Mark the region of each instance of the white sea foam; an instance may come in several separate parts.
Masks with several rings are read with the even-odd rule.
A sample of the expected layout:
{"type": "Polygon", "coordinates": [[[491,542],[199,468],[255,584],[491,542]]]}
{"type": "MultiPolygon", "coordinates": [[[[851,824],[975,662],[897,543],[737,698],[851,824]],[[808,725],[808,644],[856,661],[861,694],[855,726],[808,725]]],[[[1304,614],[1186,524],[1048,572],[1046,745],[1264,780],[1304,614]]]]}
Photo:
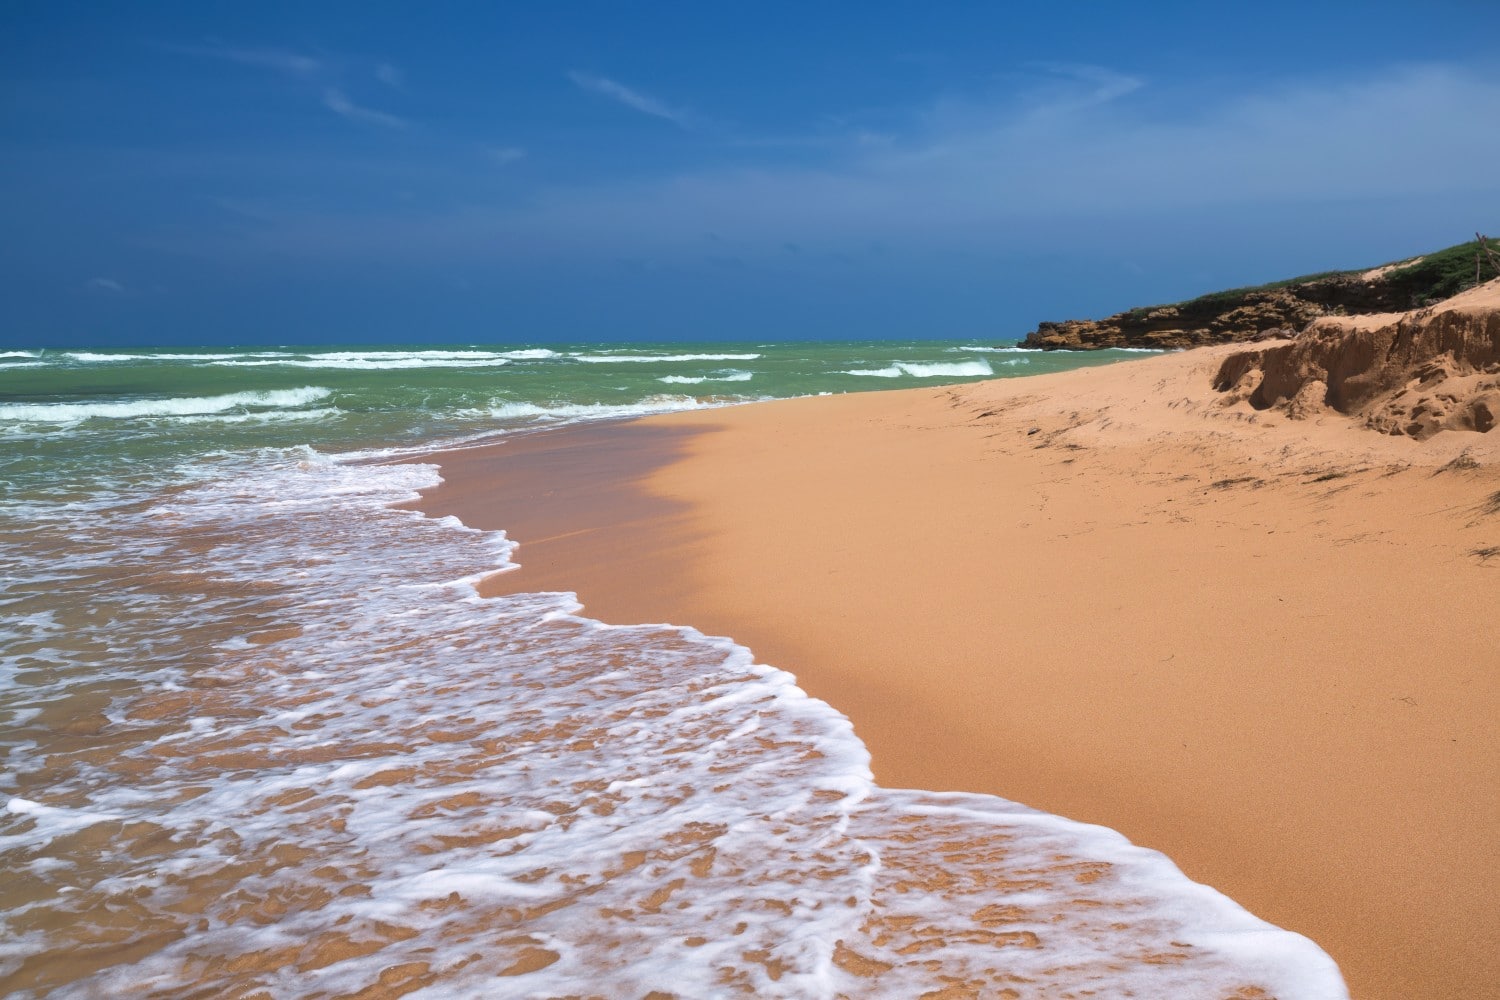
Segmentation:
{"type": "Polygon", "coordinates": [[[514,360],[542,360],[555,358],[563,356],[557,352],[549,349],[522,349],[503,352],[498,356],[514,360]]]}
{"type": "Polygon", "coordinates": [[[336,361],[345,360],[401,360],[405,359],[424,360],[477,360],[501,358],[506,355],[490,351],[430,349],[410,351],[383,351],[375,350],[361,351],[309,352],[307,356],[320,360],[336,361]]]}
{"type": "Polygon", "coordinates": [[[20,403],[0,404],[0,420],[39,423],[68,423],[97,418],[119,419],[190,416],[220,413],[237,409],[257,409],[296,408],[327,398],[332,392],[326,388],[310,386],[292,389],[242,392],[203,397],[156,398],[117,402],[20,403]]]}
{"type": "MultiPolygon", "coordinates": [[[[76,362],[93,363],[160,362],[207,362],[230,367],[289,367],[362,370],[483,367],[504,365],[516,360],[544,360],[561,356],[551,349],[528,348],[502,351],[464,349],[460,350],[435,349],[340,351],[271,351],[192,353],[185,352],[109,353],[82,351],[60,352],[56,357],[76,362]]],[[[11,352],[0,357],[36,357],[31,353],[11,352]]]]}
{"type": "Polygon", "coordinates": [[[218,361],[213,363],[227,367],[292,367],[308,369],[377,370],[427,369],[440,368],[481,368],[506,366],[512,361],[497,355],[483,359],[450,357],[438,358],[402,357],[383,359],[353,357],[349,358],[287,358],[275,360],[252,360],[218,361]]]}
{"type": "Polygon", "coordinates": [[[147,360],[191,361],[220,360],[240,356],[233,353],[161,353],[159,354],[145,356],[147,360]]]}
{"type": "Polygon", "coordinates": [[[88,362],[116,362],[146,360],[155,357],[155,355],[123,354],[106,354],[78,351],[63,352],[61,356],[77,361],[88,362]]]}
{"type": "Polygon", "coordinates": [[[885,368],[875,369],[859,369],[843,371],[839,374],[874,377],[893,378],[905,376],[921,378],[942,377],[962,377],[992,375],[993,370],[988,362],[980,360],[966,362],[940,363],[895,362],[885,368]]]}
{"type": "Polygon", "coordinates": [[[60,355],[75,361],[88,362],[166,361],[195,361],[231,359],[244,356],[237,353],[197,353],[155,352],[147,354],[119,353],[98,353],[82,351],[68,351],[60,355]]]}
{"type": "Polygon", "coordinates": [[[439,482],[433,466],[348,464],[305,451],[145,503],[91,498],[92,516],[35,505],[5,540],[32,578],[5,609],[15,628],[0,661],[18,676],[3,699],[0,858],[15,904],[0,912],[0,983],[48,955],[40,986],[18,986],[17,998],[200,994],[312,997],[412,986],[420,996],[675,996],[913,997],[957,983],[988,997],[1020,985],[1037,996],[1226,997],[1253,985],[1285,1000],[1345,1000],[1334,964],[1305,938],[1270,927],[1121,836],[988,797],[878,789],[848,720],[730,641],[671,626],[612,627],[580,617],[570,594],[535,594],[480,600],[472,584],[516,553],[507,538],[390,507],[439,482]],[[83,706],[56,730],[37,712],[71,700],[83,706]],[[84,977],[49,991],[47,974],[84,977]],[[77,735],[97,715],[97,736],[77,735]]]}
{"type": "Polygon", "coordinates": [[[722,374],[705,376],[684,376],[672,375],[660,377],[656,381],[671,384],[702,384],[706,382],[740,382],[749,381],[754,377],[754,373],[743,371],[733,371],[722,374]]]}
{"type": "Polygon", "coordinates": [[[315,409],[295,410],[262,410],[240,413],[205,414],[174,417],[174,423],[187,424],[222,424],[312,422],[338,416],[344,412],[335,407],[324,407],[315,409]]]}
{"type": "Polygon", "coordinates": [[[4,351],[0,353],[0,359],[24,358],[33,358],[37,357],[36,352],[20,351],[4,351]]]}
{"type": "Polygon", "coordinates": [[[512,421],[529,418],[542,422],[590,421],[608,419],[626,419],[650,414],[702,408],[713,404],[689,396],[663,394],[645,397],[638,402],[629,404],[561,404],[545,405],[516,401],[495,401],[487,409],[488,415],[497,419],[512,421]]]}
{"type": "Polygon", "coordinates": [[[306,352],[300,354],[254,355],[258,359],[274,356],[274,360],[248,360],[241,356],[230,355],[220,359],[219,363],[234,367],[260,367],[271,366],[355,370],[391,370],[437,368],[477,368],[502,366],[517,361],[547,360],[562,356],[553,350],[542,348],[527,348],[506,351],[466,350],[354,351],[306,352]]]}
{"type": "Polygon", "coordinates": [[[650,354],[594,354],[578,352],[570,355],[580,361],[591,363],[667,363],[707,361],[754,360],[761,358],[761,354],[756,353],[744,354],[674,354],[670,355],[650,354]]]}

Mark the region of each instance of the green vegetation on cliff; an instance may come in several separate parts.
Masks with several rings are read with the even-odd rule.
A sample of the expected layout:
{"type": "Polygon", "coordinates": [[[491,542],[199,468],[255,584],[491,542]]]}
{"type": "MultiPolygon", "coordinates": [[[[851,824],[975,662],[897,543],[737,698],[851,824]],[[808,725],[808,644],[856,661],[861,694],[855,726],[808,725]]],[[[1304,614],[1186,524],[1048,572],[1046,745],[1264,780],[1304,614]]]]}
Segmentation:
{"type": "MultiPolygon", "coordinates": [[[[1488,281],[1500,275],[1492,260],[1481,252],[1478,241],[1471,241],[1423,256],[1409,265],[1398,267],[1386,276],[1386,281],[1393,287],[1405,292],[1412,301],[1410,308],[1415,308],[1451,297],[1475,285],[1477,255],[1479,284],[1488,281]]],[[[1491,252],[1500,251],[1495,241],[1490,240],[1491,252]]]]}
{"type": "MultiPolygon", "coordinates": [[[[1480,283],[1500,276],[1492,260],[1481,252],[1477,241],[1469,241],[1421,256],[1356,270],[1323,272],[1264,284],[1215,292],[1177,303],[1135,308],[1100,320],[1074,320],[1042,323],[1024,339],[1023,346],[1045,349],[1100,349],[1114,347],[1178,348],[1293,334],[1319,315],[1405,311],[1447,298],[1475,285],[1477,254],[1480,283]]],[[[1500,255],[1500,247],[1492,239],[1490,249],[1500,255]]]]}

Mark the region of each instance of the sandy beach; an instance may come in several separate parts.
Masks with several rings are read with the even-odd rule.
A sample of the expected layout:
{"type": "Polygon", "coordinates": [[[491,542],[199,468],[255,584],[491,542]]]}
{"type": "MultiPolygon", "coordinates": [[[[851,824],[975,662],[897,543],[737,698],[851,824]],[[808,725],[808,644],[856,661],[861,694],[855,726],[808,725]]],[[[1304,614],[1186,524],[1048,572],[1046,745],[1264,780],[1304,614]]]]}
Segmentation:
{"type": "Polygon", "coordinates": [[[1451,431],[1423,440],[1379,434],[1332,410],[1295,419],[1213,390],[1215,374],[1240,349],[1228,346],[1055,375],[936,389],[791,400],[562,431],[440,457],[445,484],[424,499],[424,510],[512,533],[522,568],[487,581],[489,591],[575,590],[590,616],[617,623],[670,621],[733,637],[851,717],[883,786],[986,792],[1122,831],[1271,922],[1308,935],[1338,960],[1355,998],[1497,996],[1500,869],[1500,675],[1500,442],[1485,434],[1451,431]]]}

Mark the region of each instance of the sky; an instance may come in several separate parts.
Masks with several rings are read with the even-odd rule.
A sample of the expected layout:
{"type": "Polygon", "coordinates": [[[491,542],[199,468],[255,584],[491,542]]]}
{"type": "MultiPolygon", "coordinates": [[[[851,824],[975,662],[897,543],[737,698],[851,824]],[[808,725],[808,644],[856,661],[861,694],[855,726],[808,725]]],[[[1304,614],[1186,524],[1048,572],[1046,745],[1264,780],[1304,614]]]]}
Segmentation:
{"type": "Polygon", "coordinates": [[[1500,3],[1486,2],[1366,3],[705,3],[435,2],[82,3],[9,0],[0,5],[0,313],[0,346],[968,338],[1017,339],[1041,321],[1086,317],[1299,274],[1377,264],[1500,230],[1500,3]]]}

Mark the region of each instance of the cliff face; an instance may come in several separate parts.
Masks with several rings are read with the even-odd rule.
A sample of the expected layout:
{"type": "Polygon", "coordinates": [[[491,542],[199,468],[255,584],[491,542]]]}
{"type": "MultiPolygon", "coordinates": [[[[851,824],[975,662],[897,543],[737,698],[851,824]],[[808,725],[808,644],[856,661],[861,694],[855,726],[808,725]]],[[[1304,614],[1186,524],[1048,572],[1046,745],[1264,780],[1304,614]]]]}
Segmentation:
{"type": "Polygon", "coordinates": [[[1491,431],[1500,419],[1500,281],[1493,281],[1434,306],[1406,313],[1314,320],[1292,341],[1232,355],[1224,361],[1213,383],[1227,406],[1243,401],[1257,409],[1276,409],[1293,419],[1305,419],[1331,410],[1362,419],[1365,425],[1380,432],[1425,439],[1443,430],[1491,431]]]}
{"type": "Polygon", "coordinates": [[[1172,349],[1285,335],[1324,313],[1321,309],[1284,291],[1249,294],[1232,307],[1192,310],[1185,306],[1164,306],[1121,313],[1099,320],[1075,320],[1042,323],[1022,341],[1022,346],[1031,348],[1081,350],[1127,347],[1172,349]]]}
{"type": "Polygon", "coordinates": [[[1288,336],[1318,317],[1333,315],[1355,316],[1415,309],[1449,298],[1483,281],[1500,277],[1500,257],[1494,244],[1486,247],[1476,233],[1476,240],[1364,271],[1331,272],[1267,285],[1213,293],[1181,303],[1133,309],[1101,319],[1042,323],[1023,340],[1026,347],[1045,349],[1098,349],[1114,347],[1177,348],[1288,336]]]}

